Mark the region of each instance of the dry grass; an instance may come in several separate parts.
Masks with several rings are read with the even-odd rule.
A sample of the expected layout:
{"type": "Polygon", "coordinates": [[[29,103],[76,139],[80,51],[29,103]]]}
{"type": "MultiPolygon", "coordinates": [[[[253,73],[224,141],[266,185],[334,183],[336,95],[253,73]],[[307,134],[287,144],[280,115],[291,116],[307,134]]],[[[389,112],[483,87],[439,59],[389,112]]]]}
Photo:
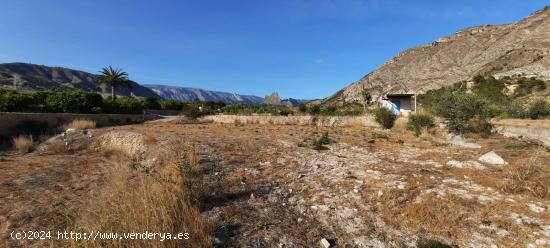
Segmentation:
{"type": "Polygon", "coordinates": [[[65,126],[65,129],[73,128],[74,129],[91,129],[96,128],[96,122],[92,120],[82,119],[78,119],[74,120],[65,126]]]}
{"type": "Polygon", "coordinates": [[[550,168],[544,165],[542,154],[544,151],[540,150],[533,155],[527,158],[508,165],[503,168],[504,176],[497,185],[497,188],[507,193],[514,193],[514,194],[527,192],[536,197],[544,199],[550,198],[550,185],[547,183],[550,182],[550,168]]]}
{"type": "Polygon", "coordinates": [[[183,164],[189,164],[192,170],[196,167],[197,162],[196,154],[192,151],[182,155],[183,145],[172,143],[163,147],[156,147],[153,154],[157,154],[163,162],[150,173],[141,172],[132,168],[130,160],[126,155],[118,151],[110,151],[105,153],[114,164],[107,172],[107,177],[102,189],[85,203],[73,228],[82,231],[116,232],[120,234],[126,232],[147,232],[169,233],[174,236],[180,233],[189,233],[189,240],[175,240],[126,240],[92,241],[76,242],[72,241],[68,245],[74,247],[196,247],[212,247],[211,239],[212,225],[202,217],[198,208],[194,205],[192,200],[194,193],[186,184],[189,180],[181,168],[183,164]]]}
{"type": "Polygon", "coordinates": [[[68,154],[69,152],[68,147],[61,141],[56,141],[49,144],[48,143],[47,149],[48,153],[53,154],[68,154]]]}
{"type": "Polygon", "coordinates": [[[33,141],[32,136],[28,136],[22,135],[23,136],[19,136],[12,139],[14,148],[21,154],[24,154],[30,152],[33,144],[33,141]]]}

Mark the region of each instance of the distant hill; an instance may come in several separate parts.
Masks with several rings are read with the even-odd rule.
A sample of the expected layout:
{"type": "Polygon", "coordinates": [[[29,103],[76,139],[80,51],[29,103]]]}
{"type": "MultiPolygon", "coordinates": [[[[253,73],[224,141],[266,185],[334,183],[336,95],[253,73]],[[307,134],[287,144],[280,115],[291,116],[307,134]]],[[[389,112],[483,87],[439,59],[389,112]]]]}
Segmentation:
{"type": "Polygon", "coordinates": [[[460,82],[470,82],[477,74],[499,78],[510,76],[533,77],[544,80],[550,80],[550,6],[539,11],[514,24],[478,26],[464,29],[449,36],[444,37],[425,45],[403,51],[380,67],[359,80],[324,100],[323,104],[327,105],[340,104],[347,102],[360,102],[362,90],[368,90],[375,99],[387,93],[412,92],[422,93],[428,90],[451,85],[460,82]]]}
{"type": "MultiPolygon", "coordinates": [[[[87,72],[60,67],[52,67],[41,65],[22,63],[5,63],[0,65],[0,88],[13,88],[14,81],[14,77],[18,77],[18,81],[17,89],[22,90],[51,89],[58,89],[69,88],[102,93],[110,93],[111,89],[97,84],[95,80],[96,75],[87,72]]],[[[153,91],[132,81],[132,88],[123,87],[117,88],[117,94],[125,96],[133,95],[141,97],[147,97],[160,98],[153,91]]]]}
{"type": "Polygon", "coordinates": [[[238,103],[245,104],[260,104],[264,102],[264,98],[256,96],[250,95],[241,95],[233,93],[222,92],[216,91],[211,91],[202,89],[185,87],[170,86],[160,85],[151,85],[147,84],[146,86],[158,95],[164,99],[171,99],[189,101],[193,100],[210,101],[221,101],[232,104],[238,103]]]}

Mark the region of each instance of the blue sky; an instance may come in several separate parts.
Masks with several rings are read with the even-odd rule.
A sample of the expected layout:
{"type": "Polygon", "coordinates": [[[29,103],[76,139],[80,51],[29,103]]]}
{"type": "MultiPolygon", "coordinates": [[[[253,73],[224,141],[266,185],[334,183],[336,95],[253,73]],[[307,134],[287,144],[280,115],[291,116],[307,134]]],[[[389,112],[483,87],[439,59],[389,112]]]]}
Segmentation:
{"type": "Polygon", "coordinates": [[[380,0],[309,0],[283,1],[197,0],[193,1],[173,0],[140,1],[136,0],[1,0],[0,5],[0,62],[24,62],[73,68],[95,73],[108,64],[122,68],[130,74],[130,78],[141,83],[151,83],[193,87],[263,96],[277,90],[282,97],[305,98],[309,99],[326,97],[364,76],[404,49],[427,43],[466,27],[483,24],[495,24],[515,22],[550,3],[542,0],[476,0],[458,1],[434,0],[430,1],[380,0]]]}

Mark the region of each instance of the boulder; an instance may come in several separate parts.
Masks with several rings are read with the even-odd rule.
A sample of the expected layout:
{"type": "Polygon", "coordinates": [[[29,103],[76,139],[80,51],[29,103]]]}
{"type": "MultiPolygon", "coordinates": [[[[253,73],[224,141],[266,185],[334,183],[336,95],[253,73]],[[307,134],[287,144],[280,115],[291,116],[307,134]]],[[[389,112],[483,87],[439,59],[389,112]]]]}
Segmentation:
{"type": "Polygon", "coordinates": [[[326,239],[325,238],[321,239],[320,243],[322,248],[330,248],[331,246],[330,242],[326,239]]]}
{"type": "Polygon", "coordinates": [[[506,164],[506,161],[501,157],[493,151],[491,151],[481,156],[478,160],[479,161],[486,164],[493,165],[497,165],[501,166],[506,164]]]}
{"type": "Polygon", "coordinates": [[[466,141],[463,137],[459,135],[456,135],[449,133],[445,135],[445,137],[450,144],[463,147],[466,148],[478,149],[482,146],[476,143],[466,141]]]}
{"type": "Polygon", "coordinates": [[[452,160],[447,162],[447,166],[458,168],[470,168],[481,169],[485,169],[485,167],[483,165],[476,161],[462,161],[452,160]]]}

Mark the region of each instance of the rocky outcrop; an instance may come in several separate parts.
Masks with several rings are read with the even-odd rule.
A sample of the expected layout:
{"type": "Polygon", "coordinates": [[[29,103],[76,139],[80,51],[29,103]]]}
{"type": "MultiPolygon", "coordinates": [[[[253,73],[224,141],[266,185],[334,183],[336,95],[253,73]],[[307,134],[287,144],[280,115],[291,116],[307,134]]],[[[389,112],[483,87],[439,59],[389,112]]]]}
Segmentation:
{"type": "Polygon", "coordinates": [[[409,92],[413,91],[419,93],[464,81],[470,81],[476,74],[491,75],[498,77],[518,75],[529,77],[535,77],[545,80],[550,79],[550,22],[550,9],[548,7],[529,16],[518,23],[505,25],[488,25],[469,28],[459,31],[452,35],[441,38],[429,44],[403,51],[374,71],[325,100],[324,105],[341,104],[347,102],[361,102],[361,92],[366,89],[371,92],[374,99],[390,92],[409,92]]]}
{"type": "Polygon", "coordinates": [[[282,105],[281,100],[277,92],[273,92],[271,95],[265,96],[264,100],[264,104],[273,105],[282,105]]]}

